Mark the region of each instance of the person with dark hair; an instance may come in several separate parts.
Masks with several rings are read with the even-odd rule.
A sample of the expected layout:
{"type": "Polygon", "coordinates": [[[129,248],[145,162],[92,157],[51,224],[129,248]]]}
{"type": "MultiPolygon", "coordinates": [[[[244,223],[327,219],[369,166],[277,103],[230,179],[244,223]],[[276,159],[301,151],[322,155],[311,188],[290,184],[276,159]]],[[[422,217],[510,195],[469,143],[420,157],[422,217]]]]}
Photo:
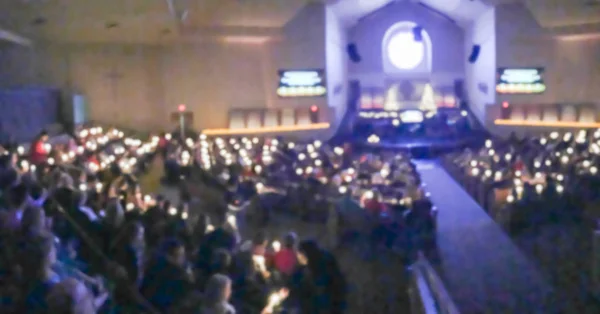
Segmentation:
{"type": "Polygon", "coordinates": [[[259,230],[259,231],[255,233],[252,239],[252,254],[254,255],[265,256],[268,243],[267,236],[265,232],[261,230],[259,230]]]}
{"type": "Polygon", "coordinates": [[[60,278],[52,269],[57,260],[54,238],[51,234],[39,234],[29,238],[25,243],[20,254],[21,258],[21,264],[25,281],[25,301],[23,313],[38,313],[46,309],[46,298],[48,293],[54,285],[60,282],[60,278]]]}
{"type": "Polygon", "coordinates": [[[6,197],[8,205],[7,227],[13,230],[18,230],[20,226],[23,214],[24,209],[27,204],[28,196],[28,191],[27,187],[23,184],[17,184],[9,189],[6,197]]]}
{"type": "Polygon", "coordinates": [[[33,206],[28,206],[23,212],[22,220],[21,225],[21,235],[25,241],[30,237],[44,233],[50,231],[47,230],[46,217],[44,210],[42,208],[33,206]]]}
{"type": "Polygon", "coordinates": [[[268,303],[269,291],[267,283],[263,279],[256,266],[252,256],[249,252],[242,252],[236,256],[236,273],[234,277],[234,282],[233,297],[234,303],[240,312],[247,313],[260,313],[261,310],[266,307],[268,303]]]}
{"type": "Polygon", "coordinates": [[[29,202],[31,205],[38,206],[42,206],[45,202],[48,195],[47,191],[39,183],[34,183],[32,184],[28,187],[29,191],[29,202]]]}
{"type": "Polygon", "coordinates": [[[218,212],[216,224],[217,226],[214,230],[205,236],[199,248],[196,264],[197,268],[204,269],[208,268],[210,260],[210,258],[216,250],[222,248],[229,252],[233,252],[238,242],[237,234],[234,233],[228,225],[226,214],[218,212]]]}
{"type": "Polygon", "coordinates": [[[227,275],[231,273],[232,262],[232,258],[231,253],[226,250],[222,249],[217,249],[213,254],[208,269],[199,269],[200,274],[198,280],[198,285],[202,291],[205,289],[205,285],[211,276],[218,273],[227,275]]]}
{"type": "Polygon", "coordinates": [[[158,255],[151,263],[142,282],[140,290],[143,296],[147,298],[152,305],[162,312],[166,312],[186,299],[187,295],[192,292],[193,286],[193,281],[190,274],[186,268],[186,256],[184,244],[175,239],[168,239],[163,244],[158,255]]]}
{"type": "Polygon", "coordinates": [[[47,146],[48,137],[48,133],[44,130],[40,132],[40,133],[32,143],[30,149],[30,159],[31,163],[36,164],[42,164],[46,162],[50,152],[47,146]]]}
{"type": "Polygon", "coordinates": [[[344,312],[346,305],[347,284],[344,276],[335,257],[330,253],[319,247],[318,242],[311,240],[305,240],[300,243],[298,258],[300,264],[305,264],[312,282],[316,289],[316,297],[315,295],[316,306],[322,311],[335,314],[344,312]]]}
{"type": "Polygon", "coordinates": [[[290,232],[285,236],[284,241],[283,249],[275,253],[273,260],[275,268],[282,274],[287,276],[291,276],[296,268],[297,262],[297,236],[294,232],[290,232]]]}
{"type": "Polygon", "coordinates": [[[167,138],[167,136],[166,132],[162,131],[161,131],[159,135],[158,150],[158,151],[160,155],[163,159],[166,159],[169,141],[167,138]]]}
{"type": "Polygon", "coordinates": [[[113,243],[111,251],[111,255],[115,257],[115,261],[124,267],[127,273],[130,283],[136,286],[140,284],[143,277],[143,263],[145,243],[144,230],[144,226],[139,222],[135,221],[128,224],[124,229],[120,239],[113,243]]]}
{"type": "Polygon", "coordinates": [[[218,273],[225,274],[229,274],[231,265],[232,259],[231,253],[223,249],[218,249],[213,254],[211,263],[210,267],[210,271],[214,274],[218,273]]]}
{"type": "MultiPolygon", "coordinates": [[[[142,224],[138,222],[132,222],[125,226],[120,239],[113,243],[110,256],[114,256],[114,261],[123,266],[127,274],[127,287],[138,287],[142,282],[144,269],[143,266],[145,249],[144,238],[144,228],[142,224]]],[[[115,292],[115,302],[120,305],[127,307],[130,300],[130,292],[124,285],[117,285],[115,292]]]]}

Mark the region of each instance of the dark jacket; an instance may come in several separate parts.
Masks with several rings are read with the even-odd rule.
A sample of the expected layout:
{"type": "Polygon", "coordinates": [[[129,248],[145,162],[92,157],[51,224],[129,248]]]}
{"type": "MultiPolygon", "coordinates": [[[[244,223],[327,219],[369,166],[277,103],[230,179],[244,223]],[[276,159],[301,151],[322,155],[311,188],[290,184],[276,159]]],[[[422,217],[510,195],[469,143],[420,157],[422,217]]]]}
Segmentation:
{"type": "Polygon", "coordinates": [[[193,284],[190,280],[185,270],[172,264],[165,260],[161,259],[149,268],[143,281],[140,290],[143,296],[154,306],[162,312],[166,312],[171,308],[182,302],[193,289],[193,284]]]}

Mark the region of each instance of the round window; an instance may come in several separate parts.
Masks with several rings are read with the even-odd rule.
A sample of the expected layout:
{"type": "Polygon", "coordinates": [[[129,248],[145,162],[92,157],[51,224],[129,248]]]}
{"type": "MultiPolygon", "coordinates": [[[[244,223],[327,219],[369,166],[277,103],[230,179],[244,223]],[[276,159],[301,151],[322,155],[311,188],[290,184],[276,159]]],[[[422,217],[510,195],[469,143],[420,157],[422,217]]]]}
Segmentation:
{"type": "Polygon", "coordinates": [[[387,55],[391,63],[396,67],[403,70],[412,70],[421,64],[424,58],[425,50],[425,44],[421,41],[416,41],[412,31],[404,30],[398,32],[392,36],[387,45],[387,55]]]}

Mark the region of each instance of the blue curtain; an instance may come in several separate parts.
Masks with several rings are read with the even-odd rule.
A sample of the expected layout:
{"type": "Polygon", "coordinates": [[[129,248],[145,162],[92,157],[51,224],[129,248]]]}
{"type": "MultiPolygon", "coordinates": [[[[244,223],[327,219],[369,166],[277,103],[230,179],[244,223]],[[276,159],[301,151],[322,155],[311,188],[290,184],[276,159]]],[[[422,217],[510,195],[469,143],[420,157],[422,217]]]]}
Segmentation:
{"type": "Polygon", "coordinates": [[[5,142],[12,137],[11,141],[22,142],[31,141],[41,130],[45,129],[51,125],[58,123],[58,117],[60,94],[58,90],[38,88],[24,88],[22,89],[0,90],[0,142],[5,142]]]}

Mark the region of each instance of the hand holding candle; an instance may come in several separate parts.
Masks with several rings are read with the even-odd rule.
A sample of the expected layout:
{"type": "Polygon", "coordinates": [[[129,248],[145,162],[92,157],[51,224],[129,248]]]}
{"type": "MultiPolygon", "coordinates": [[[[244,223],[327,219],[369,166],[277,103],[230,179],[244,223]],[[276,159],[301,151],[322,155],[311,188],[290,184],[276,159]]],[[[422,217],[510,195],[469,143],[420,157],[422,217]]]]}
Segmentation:
{"type": "Polygon", "coordinates": [[[227,222],[235,229],[237,228],[237,221],[235,216],[233,215],[229,215],[227,218],[227,222]]]}
{"type": "Polygon", "coordinates": [[[280,242],[275,240],[275,241],[272,242],[272,246],[274,251],[277,252],[279,252],[281,248],[281,244],[280,242]]]}
{"type": "Polygon", "coordinates": [[[209,233],[215,230],[214,226],[212,224],[208,224],[210,225],[207,225],[206,229],[206,233],[209,233]]]}
{"type": "Polygon", "coordinates": [[[262,312],[262,314],[266,314],[273,313],[274,308],[280,305],[282,301],[283,301],[288,297],[289,293],[288,289],[283,288],[278,291],[271,294],[269,298],[268,304],[262,312]]]}
{"type": "Polygon", "coordinates": [[[266,261],[264,256],[260,255],[253,255],[253,260],[255,265],[259,271],[264,272],[266,271],[266,261]]]}

